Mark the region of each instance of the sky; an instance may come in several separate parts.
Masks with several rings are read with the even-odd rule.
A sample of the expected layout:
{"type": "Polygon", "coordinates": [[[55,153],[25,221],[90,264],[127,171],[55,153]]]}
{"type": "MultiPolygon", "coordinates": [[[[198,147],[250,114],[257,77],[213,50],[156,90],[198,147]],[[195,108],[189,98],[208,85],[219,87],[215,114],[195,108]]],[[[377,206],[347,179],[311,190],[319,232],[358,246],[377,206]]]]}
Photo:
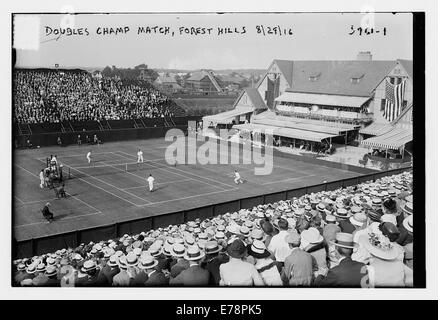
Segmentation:
{"type": "Polygon", "coordinates": [[[371,51],[374,60],[412,59],[412,15],[408,13],[377,13],[371,14],[349,13],[244,14],[240,13],[228,14],[138,14],[14,15],[14,46],[17,50],[17,67],[53,67],[57,64],[61,67],[104,67],[108,65],[120,67],[133,67],[145,62],[150,68],[199,69],[203,68],[220,69],[243,69],[252,68],[265,69],[273,59],[302,60],[354,60],[359,51],[371,51]],[[138,33],[138,27],[169,27],[169,34],[138,33]],[[180,33],[181,28],[205,28],[205,34],[192,34],[180,33]],[[127,26],[130,31],[108,34],[98,34],[106,28],[121,28],[125,31],[127,26]],[[374,26],[374,34],[359,34],[358,28],[374,26]],[[76,32],[72,35],[54,35],[58,30],[69,28],[76,32]],[[282,34],[267,34],[268,27],[282,29],[282,34]],[[235,32],[218,35],[218,28],[229,28],[235,32]],[[263,25],[265,34],[257,27],[263,25]],[[355,32],[350,36],[352,24],[355,32]],[[208,27],[212,29],[208,35],[208,27]],[[385,27],[386,35],[382,34],[385,27]]]}

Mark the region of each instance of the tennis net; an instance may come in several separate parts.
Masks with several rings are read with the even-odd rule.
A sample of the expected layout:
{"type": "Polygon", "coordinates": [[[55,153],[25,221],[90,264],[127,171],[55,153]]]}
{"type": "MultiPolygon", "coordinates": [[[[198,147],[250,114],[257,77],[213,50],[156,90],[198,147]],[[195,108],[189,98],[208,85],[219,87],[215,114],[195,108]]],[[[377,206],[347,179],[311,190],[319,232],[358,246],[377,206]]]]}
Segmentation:
{"type": "Polygon", "coordinates": [[[155,162],[154,163],[148,162],[139,163],[135,162],[131,163],[125,163],[98,165],[91,165],[87,166],[75,167],[65,166],[67,169],[69,179],[82,178],[93,176],[101,176],[118,174],[123,173],[127,173],[146,172],[150,171],[151,172],[159,168],[165,168],[166,164],[155,162]]]}

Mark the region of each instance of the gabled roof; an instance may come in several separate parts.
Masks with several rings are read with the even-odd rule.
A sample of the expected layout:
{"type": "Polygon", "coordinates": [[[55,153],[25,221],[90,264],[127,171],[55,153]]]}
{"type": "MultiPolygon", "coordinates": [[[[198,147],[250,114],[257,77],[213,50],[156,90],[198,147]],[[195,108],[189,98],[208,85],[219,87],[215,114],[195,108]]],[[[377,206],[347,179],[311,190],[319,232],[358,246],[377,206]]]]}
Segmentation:
{"type": "Polygon", "coordinates": [[[406,71],[409,77],[413,80],[413,61],[411,60],[398,59],[397,61],[399,62],[406,71]]]}
{"type": "Polygon", "coordinates": [[[256,88],[244,88],[246,89],[242,90],[235,102],[233,107],[236,107],[238,103],[244,94],[246,93],[252,104],[255,110],[265,110],[268,108],[267,107],[259,92],[256,88]]]}
{"type": "Polygon", "coordinates": [[[293,61],[292,86],[286,91],[297,92],[314,93],[369,97],[377,85],[392,69],[395,65],[397,61],[354,61],[293,61]],[[312,81],[308,78],[314,74],[319,74],[316,80],[312,81]],[[351,78],[355,78],[359,75],[361,76],[360,81],[356,83],[351,78]]]}
{"type": "Polygon", "coordinates": [[[290,88],[291,84],[292,86],[293,72],[293,61],[289,60],[280,60],[274,59],[274,61],[273,61],[278,67],[284,76],[290,88]]]}
{"type": "Polygon", "coordinates": [[[197,72],[192,73],[188,79],[185,80],[187,81],[198,81],[202,79],[207,76],[207,74],[201,71],[197,72]]]}

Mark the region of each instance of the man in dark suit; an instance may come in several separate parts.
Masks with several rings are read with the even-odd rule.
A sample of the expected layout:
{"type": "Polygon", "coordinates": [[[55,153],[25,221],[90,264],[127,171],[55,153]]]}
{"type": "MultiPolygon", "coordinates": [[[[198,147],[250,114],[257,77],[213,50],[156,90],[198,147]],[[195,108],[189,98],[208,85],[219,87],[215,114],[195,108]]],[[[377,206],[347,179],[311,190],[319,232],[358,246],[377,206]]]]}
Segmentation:
{"type": "Polygon", "coordinates": [[[102,286],[112,286],[112,281],[114,276],[120,272],[120,270],[118,264],[118,259],[116,255],[112,255],[110,258],[102,268],[99,273],[99,282],[102,283],[102,286]]]}
{"type": "Polygon", "coordinates": [[[201,260],[205,257],[205,253],[201,252],[198,246],[192,246],[188,248],[186,253],[184,257],[189,263],[189,268],[183,271],[176,277],[170,280],[169,284],[177,286],[208,286],[210,279],[210,272],[200,267],[201,260]]]}
{"type": "Polygon", "coordinates": [[[143,281],[143,286],[168,286],[168,280],[165,276],[161,269],[158,269],[158,262],[154,256],[146,255],[141,257],[138,265],[138,269],[145,274],[140,276],[139,278],[135,279],[135,284],[133,281],[131,285],[142,286],[141,282],[143,281]]]}
{"type": "Polygon", "coordinates": [[[48,222],[50,222],[54,219],[52,211],[51,213],[49,209],[50,204],[48,201],[43,208],[42,211],[42,215],[43,213],[44,218],[48,220],[48,222]]]}
{"type": "Polygon", "coordinates": [[[207,270],[210,274],[210,285],[219,286],[220,278],[220,265],[229,261],[228,255],[220,254],[222,247],[215,241],[208,241],[205,245],[206,258],[201,265],[202,268],[207,270]]]}
{"type": "Polygon", "coordinates": [[[366,266],[362,263],[351,260],[351,256],[355,245],[353,241],[353,235],[348,233],[336,233],[336,238],[333,243],[337,248],[337,250],[342,257],[340,259],[339,265],[329,270],[326,276],[319,275],[315,280],[314,285],[324,287],[365,287],[366,285],[368,276],[366,266]]]}

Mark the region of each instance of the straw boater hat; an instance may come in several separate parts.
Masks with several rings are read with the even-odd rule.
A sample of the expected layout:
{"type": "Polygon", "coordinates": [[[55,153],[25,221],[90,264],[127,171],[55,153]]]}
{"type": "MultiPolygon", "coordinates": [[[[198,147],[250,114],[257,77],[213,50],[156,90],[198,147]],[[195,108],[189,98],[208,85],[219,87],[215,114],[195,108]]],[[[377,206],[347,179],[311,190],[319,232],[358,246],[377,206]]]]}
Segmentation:
{"type": "Polygon", "coordinates": [[[223,247],[220,245],[219,245],[217,241],[211,240],[212,241],[207,241],[204,246],[204,250],[206,254],[213,254],[218,252],[222,250],[223,247]]]}
{"type": "Polygon", "coordinates": [[[258,229],[253,229],[251,232],[250,236],[253,240],[257,240],[264,241],[266,240],[266,235],[262,230],[258,229]]]}
{"type": "Polygon", "coordinates": [[[403,212],[404,212],[409,215],[412,215],[413,213],[413,203],[411,202],[406,202],[404,206],[402,208],[403,212]]]}
{"type": "Polygon", "coordinates": [[[224,232],[220,231],[216,232],[216,233],[214,237],[217,240],[223,240],[225,239],[225,235],[224,232]]]}
{"type": "Polygon", "coordinates": [[[115,255],[112,255],[109,259],[107,263],[107,265],[111,267],[115,267],[118,266],[118,256],[114,254],[115,255]]]}
{"type": "Polygon", "coordinates": [[[145,270],[146,269],[151,269],[158,265],[158,261],[152,256],[147,254],[147,255],[142,256],[138,265],[138,268],[145,270]]]}
{"type": "Polygon", "coordinates": [[[353,242],[353,234],[340,232],[336,234],[335,239],[335,240],[331,242],[334,246],[350,249],[354,249],[357,245],[353,242]]]}
{"type": "Polygon", "coordinates": [[[347,213],[349,212],[344,208],[340,208],[335,211],[337,212],[333,212],[333,215],[337,217],[342,219],[346,219],[350,217],[351,215],[351,213],[347,213]]]}
{"type": "Polygon", "coordinates": [[[57,268],[55,266],[51,265],[50,265],[46,267],[45,275],[48,277],[53,277],[53,276],[57,275],[57,268]]]}
{"type": "Polygon", "coordinates": [[[82,272],[86,273],[96,269],[97,265],[96,264],[93,260],[89,260],[85,261],[82,268],[81,269],[82,272]]]}
{"type": "Polygon", "coordinates": [[[149,254],[154,257],[159,256],[162,252],[163,249],[162,249],[161,245],[155,244],[155,243],[151,245],[148,250],[149,254]]]}
{"type": "Polygon", "coordinates": [[[172,256],[177,257],[184,257],[186,251],[185,247],[182,244],[176,243],[174,244],[173,244],[171,252],[172,256]]]}
{"type": "Polygon", "coordinates": [[[17,270],[20,271],[24,271],[26,269],[26,265],[22,263],[19,263],[17,267],[17,270]]]}
{"type": "Polygon", "coordinates": [[[403,220],[403,225],[407,231],[412,232],[413,232],[413,217],[414,216],[410,215],[408,217],[403,220]]]}
{"type": "Polygon", "coordinates": [[[378,258],[385,260],[393,260],[397,258],[398,254],[398,250],[390,243],[389,239],[381,234],[369,233],[370,234],[365,234],[359,237],[359,241],[369,252],[369,253],[378,258]]]}
{"type": "Polygon", "coordinates": [[[310,227],[309,229],[302,231],[301,236],[302,239],[310,243],[311,244],[316,244],[321,243],[324,239],[323,237],[317,229],[313,227],[310,227]]]}
{"type": "Polygon", "coordinates": [[[172,246],[174,245],[167,243],[165,243],[163,247],[163,251],[162,252],[165,256],[169,257],[172,256],[172,246]]]}
{"type": "Polygon", "coordinates": [[[128,267],[126,261],[126,257],[127,256],[123,255],[119,257],[118,262],[119,268],[122,269],[126,270],[128,267]]]}
{"type": "Polygon", "coordinates": [[[46,265],[44,263],[40,263],[37,265],[36,272],[44,272],[46,269],[46,265]]]}
{"type": "Polygon", "coordinates": [[[263,242],[258,240],[254,240],[251,244],[247,246],[247,250],[248,254],[258,259],[263,259],[268,257],[271,255],[270,253],[263,242]]]}
{"type": "Polygon", "coordinates": [[[138,263],[138,256],[133,252],[129,252],[126,257],[126,262],[127,266],[132,267],[136,266],[138,263]]]}
{"type": "Polygon", "coordinates": [[[334,215],[328,214],[327,214],[325,218],[325,221],[328,223],[338,224],[337,220],[336,222],[336,217],[334,215]]]}
{"type": "Polygon", "coordinates": [[[205,253],[201,251],[199,247],[197,246],[190,246],[187,250],[183,258],[189,261],[196,261],[202,259],[205,255],[205,253]]]}
{"type": "Polygon", "coordinates": [[[354,225],[361,227],[368,219],[367,215],[363,212],[361,211],[354,214],[354,215],[349,218],[350,222],[354,225]]]}
{"type": "Polygon", "coordinates": [[[245,226],[241,226],[239,230],[239,232],[242,236],[247,237],[251,236],[250,235],[250,230],[249,228],[245,226]]]}

